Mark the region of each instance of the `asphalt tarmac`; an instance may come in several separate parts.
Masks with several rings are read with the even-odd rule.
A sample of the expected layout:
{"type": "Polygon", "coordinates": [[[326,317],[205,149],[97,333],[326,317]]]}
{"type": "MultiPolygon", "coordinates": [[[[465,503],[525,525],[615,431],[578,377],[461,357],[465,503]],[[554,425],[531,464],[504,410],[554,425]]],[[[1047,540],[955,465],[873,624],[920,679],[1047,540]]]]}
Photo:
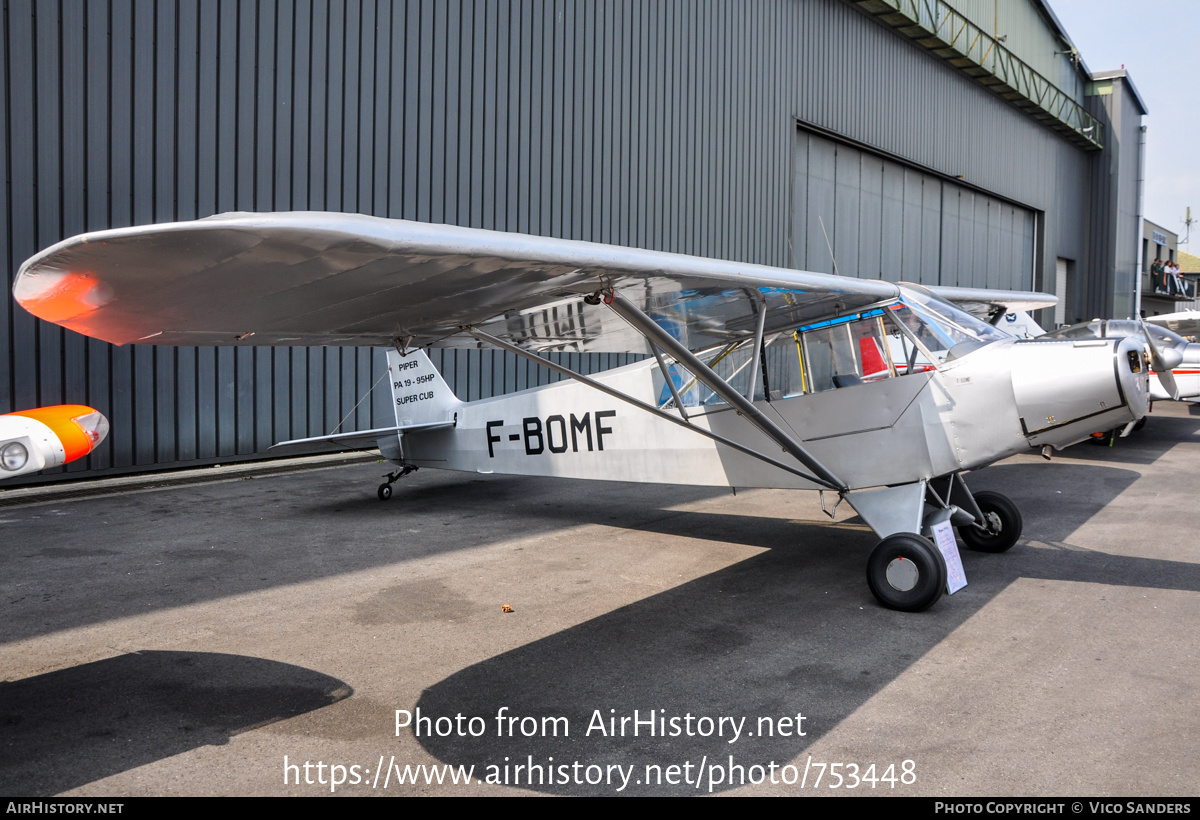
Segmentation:
{"type": "Polygon", "coordinates": [[[1142,431],[1110,448],[1078,445],[1047,462],[1032,453],[970,475],[971,488],[1002,491],[1017,503],[1025,520],[1023,539],[1006,554],[962,553],[969,586],[921,614],[896,613],[877,606],[865,583],[864,564],[877,539],[844,507],[830,523],[812,493],[702,489],[419,472],[402,480],[386,504],[374,496],[386,464],[362,462],[273,474],[266,465],[214,470],[190,483],[135,481],[0,496],[0,795],[756,794],[1010,796],[1196,796],[1200,781],[1200,407],[1162,403],[1142,431]]]}

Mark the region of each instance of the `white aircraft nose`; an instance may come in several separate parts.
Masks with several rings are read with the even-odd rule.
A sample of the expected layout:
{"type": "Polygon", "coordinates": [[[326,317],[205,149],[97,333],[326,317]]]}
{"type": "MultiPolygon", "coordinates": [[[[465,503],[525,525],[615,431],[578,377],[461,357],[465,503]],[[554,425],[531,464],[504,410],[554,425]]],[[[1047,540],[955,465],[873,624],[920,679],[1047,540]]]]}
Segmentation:
{"type": "Polygon", "coordinates": [[[1133,339],[1036,340],[1014,344],[1013,390],[1024,433],[1032,446],[1049,445],[1060,448],[1084,439],[1093,432],[1112,429],[1144,416],[1148,408],[1148,366],[1140,343],[1133,339]]]}
{"type": "Polygon", "coordinates": [[[104,439],[110,430],[109,422],[102,413],[84,405],[59,405],[0,415],[0,479],[10,478],[51,467],[55,467],[90,454],[104,439]]]}

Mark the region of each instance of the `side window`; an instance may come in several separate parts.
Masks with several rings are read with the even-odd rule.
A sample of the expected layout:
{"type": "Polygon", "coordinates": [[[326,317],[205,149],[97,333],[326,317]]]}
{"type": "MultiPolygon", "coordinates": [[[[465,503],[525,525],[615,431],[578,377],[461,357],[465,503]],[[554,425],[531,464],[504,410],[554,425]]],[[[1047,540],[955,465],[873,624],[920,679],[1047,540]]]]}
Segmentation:
{"type": "MultiPolygon", "coordinates": [[[[844,326],[808,331],[802,335],[803,352],[808,376],[808,392],[821,392],[835,388],[834,380],[835,364],[834,366],[835,351],[839,346],[837,337],[846,335],[844,326]]],[[[845,350],[840,358],[845,361],[845,350]]],[[[839,347],[845,347],[844,343],[839,347]]]]}
{"type": "MultiPolygon", "coordinates": [[[[891,321],[885,325],[887,331],[886,344],[897,375],[926,372],[935,369],[934,365],[912,341],[910,337],[899,330],[891,321]]],[[[916,334],[924,331],[909,311],[903,310],[890,314],[897,324],[901,322],[916,334]]]]}
{"type": "MultiPolygon", "coordinates": [[[[711,369],[735,391],[744,395],[748,389],[753,357],[753,347],[747,344],[739,344],[708,352],[705,364],[711,369]]],[[[664,357],[671,380],[685,408],[699,408],[725,405],[725,400],[700,381],[682,364],[664,357]]],[[[675,397],[658,368],[653,371],[653,383],[658,406],[663,410],[675,407],[675,397]]],[[[756,399],[762,399],[762,378],[756,384],[756,399]]]]}
{"type": "Polygon", "coordinates": [[[894,373],[888,353],[887,345],[881,326],[881,318],[877,317],[851,323],[851,333],[855,345],[861,375],[864,381],[871,381],[890,377],[894,373]]]}
{"type": "Polygon", "coordinates": [[[766,372],[765,380],[770,393],[771,400],[793,397],[809,392],[803,366],[803,357],[799,333],[788,331],[776,335],[766,346],[765,368],[766,372]]]}
{"type": "MultiPolygon", "coordinates": [[[[767,397],[773,401],[806,394],[848,387],[929,368],[905,360],[914,346],[890,324],[885,326],[882,310],[876,309],[871,316],[846,320],[805,331],[787,330],[770,334],[764,339],[765,353],[755,380],[755,402],[767,397]]],[[[739,342],[706,353],[706,364],[734,390],[745,396],[754,362],[752,343],[739,342]]],[[[722,407],[726,403],[707,386],[701,383],[681,364],[666,358],[668,373],[684,408],[722,407]]],[[[672,409],[675,405],[675,396],[658,368],[653,368],[653,394],[660,409],[672,409]]]]}
{"type": "Polygon", "coordinates": [[[848,387],[893,376],[895,372],[880,315],[808,331],[802,334],[803,351],[808,379],[808,393],[848,387]]]}

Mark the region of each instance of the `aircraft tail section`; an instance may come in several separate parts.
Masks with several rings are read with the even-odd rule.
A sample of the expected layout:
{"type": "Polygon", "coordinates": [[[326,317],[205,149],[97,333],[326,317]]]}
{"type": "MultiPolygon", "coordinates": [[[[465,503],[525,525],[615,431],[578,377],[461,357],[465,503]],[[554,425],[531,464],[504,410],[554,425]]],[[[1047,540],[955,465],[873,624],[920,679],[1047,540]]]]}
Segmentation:
{"type": "Polygon", "coordinates": [[[423,350],[414,350],[403,356],[392,348],[387,353],[387,357],[396,425],[400,430],[437,426],[454,422],[456,414],[463,404],[456,396],[423,350]]]}
{"type": "Polygon", "coordinates": [[[362,448],[377,447],[385,457],[398,463],[403,461],[402,433],[446,428],[455,426],[459,410],[464,404],[455,395],[424,351],[416,350],[403,357],[393,349],[387,353],[388,369],[395,420],[395,426],[284,441],[274,445],[271,449],[302,447],[308,449],[320,445],[342,448],[362,448]]]}
{"type": "MultiPolygon", "coordinates": [[[[376,439],[376,445],[385,458],[397,464],[405,465],[405,445],[404,434],[443,429],[457,425],[459,409],[464,406],[441,375],[424,350],[416,349],[404,355],[393,349],[388,349],[387,357],[393,409],[396,425],[394,429],[381,432],[376,439]]],[[[398,472],[389,477],[388,483],[379,489],[382,499],[385,486],[389,498],[391,493],[391,483],[404,473],[398,472]]]]}

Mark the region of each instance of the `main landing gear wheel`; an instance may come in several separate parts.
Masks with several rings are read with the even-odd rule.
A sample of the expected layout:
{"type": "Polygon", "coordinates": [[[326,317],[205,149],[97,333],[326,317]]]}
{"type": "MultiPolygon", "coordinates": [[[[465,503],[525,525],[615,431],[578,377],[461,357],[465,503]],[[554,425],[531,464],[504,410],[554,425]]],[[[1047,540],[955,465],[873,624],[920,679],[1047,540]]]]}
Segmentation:
{"type": "Polygon", "coordinates": [[[978,551],[996,553],[1003,552],[1011,548],[1019,539],[1023,526],[1022,518],[1016,505],[1004,495],[988,491],[981,491],[973,496],[984,516],[987,528],[986,532],[973,525],[965,525],[958,528],[958,535],[967,547],[978,551]]]}
{"type": "Polygon", "coordinates": [[[867,582],[873,594],[886,607],[902,611],[917,612],[929,608],[940,598],[947,584],[947,572],[943,558],[932,542],[922,536],[910,533],[898,533],[887,537],[874,548],[867,562],[867,582]]]}
{"type": "Polygon", "coordinates": [[[390,483],[382,483],[377,490],[377,495],[380,501],[386,501],[391,498],[393,491],[390,483]]]}

